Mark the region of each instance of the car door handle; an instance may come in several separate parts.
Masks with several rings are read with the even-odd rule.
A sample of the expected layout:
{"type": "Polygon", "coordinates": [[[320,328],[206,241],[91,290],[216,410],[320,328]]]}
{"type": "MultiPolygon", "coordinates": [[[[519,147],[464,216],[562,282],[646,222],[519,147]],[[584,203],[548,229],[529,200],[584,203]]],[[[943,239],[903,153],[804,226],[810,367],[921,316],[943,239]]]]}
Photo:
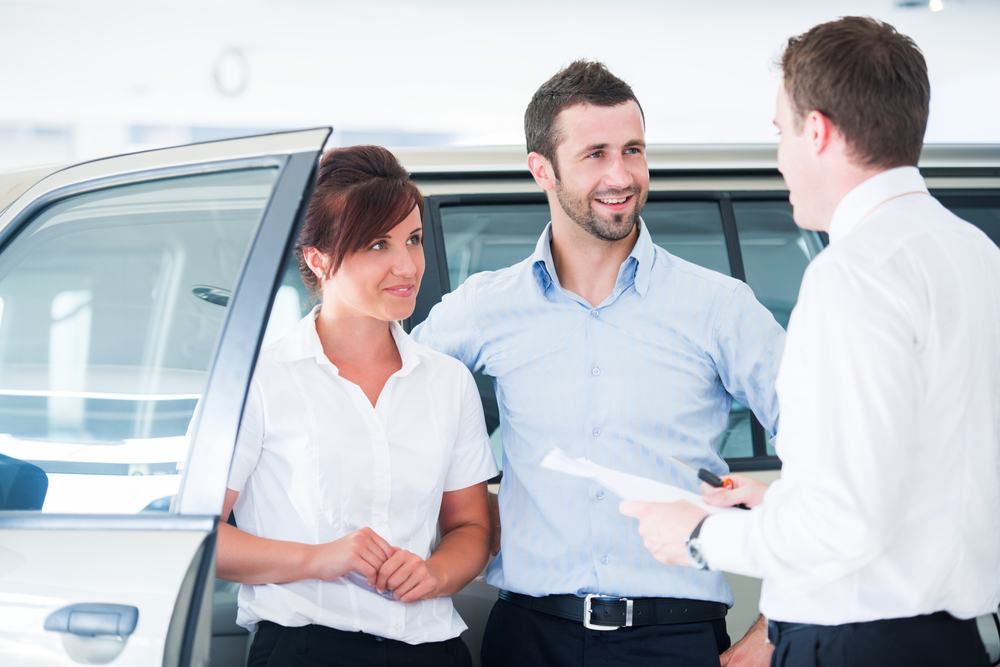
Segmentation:
{"type": "Polygon", "coordinates": [[[102,603],[81,603],[70,605],[60,609],[48,616],[44,625],[44,630],[65,633],[88,637],[103,635],[118,636],[126,639],[136,628],[139,610],[133,606],[102,603]]]}

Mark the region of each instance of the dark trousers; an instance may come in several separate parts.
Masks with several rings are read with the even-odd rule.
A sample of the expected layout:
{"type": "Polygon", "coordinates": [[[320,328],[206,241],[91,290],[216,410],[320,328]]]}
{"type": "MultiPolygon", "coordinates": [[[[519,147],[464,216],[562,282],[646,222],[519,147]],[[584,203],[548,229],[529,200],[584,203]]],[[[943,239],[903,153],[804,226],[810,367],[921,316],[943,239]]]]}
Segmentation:
{"type": "Polygon", "coordinates": [[[543,666],[550,667],[641,667],[650,666],[719,667],[719,654],[730,646],[724,619],[704,622],[623,628],[607,631],[590,630],[583,627],[582,623],[564,619],[535,610],[528,610],[501,599],[493,606],[484,635],[481,655],[483,667],[543,666]]]}
{"type": "Polygon", "coordinates": [[[975,620],[959,620],[944,611],[924,616],[831,626],[787,624],[778,624],[778,636],[772,656],[771,667],[890,667],[896,665],[908,667],[989,667],[989,661],[977,629],[975,620]]]}
{"type": "Polygon", "coordinates": [[[346,632],[319,625],[311,625],[290,628],[265,621],[259,624],[247,662],[248,667],[346,667],[350,666],[395,667],[472,667],[471,654],[461,638],[415,645],[359,632],[346,632]]]}

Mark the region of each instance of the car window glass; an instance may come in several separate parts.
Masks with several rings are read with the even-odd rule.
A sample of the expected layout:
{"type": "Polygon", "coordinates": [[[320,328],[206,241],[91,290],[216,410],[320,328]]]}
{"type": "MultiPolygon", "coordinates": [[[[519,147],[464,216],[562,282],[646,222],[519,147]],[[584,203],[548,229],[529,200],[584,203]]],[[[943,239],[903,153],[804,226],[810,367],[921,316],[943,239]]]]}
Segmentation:
{"type": "Polygon", "coordinates": [[[993,197],[975,198],[970,197],[964,198],[941,197],[941,202],[959,217],[979,227],[996,244],[1000,247],[1000,198],[993,197]]]}
{"type": "Polygon", "coordinates": [[[754,292],[755,297],[768,309],[783,328],[787,328],[789,316],[796,302],[802,277],[808,264],[824,246],[815,232],[800,229],[793,222],[791,204],[786,200],[770,201],[733,201],[733,208],[737,226],[747,283],[754,292]]]}
{"type": "Polygon", "coordinates": [[[275,295],[262,343],[262,347],[282,337],[307,313],[319,302],[318,298],[309,292],[302,280],[295,254],[291,254],[286,258],[283,273],[282,283],[275,295]]]}
{"type": "MultiPolygon", "coordinates": [[[[799,229],[793,221],[791,206],[787,199],[758,201],[734,201],[733,206],[747,283],[760,303],[769,309],[776,320],[783,328],[787,328],[789,317],[796,302],[803,274],[808,264],[824,247],[817,232],[799,229]]],[[[728,459],[753,456],[751,439],[741,437],[726,447],[725,455],[728,459]]],[[[770,436],[766,436],[767,454],[773,456],[775,452],[770,436]]],[[[745,421],[749,424],[749,413],[744,406],[738,406],[734,401],[734,411],[740,409],[747,415],[745,421]]],[[[726,443],[720,442],[720,449],[726,443]]]]}
{"type": "Polygon", "coordinates": [[[677,257],[728,276],[732,276],[724,234],[722,218],[718,203],[714,201],[649,201],[644,208],[642,216],[653,242],[677,257]]]}
{"type": "Polygon", "coordinates": [[[483,271],[492,271],[511,266],[527,258],[534,252],[538,239],[550,219],[548,204],[542,203],[530,204],[499,204],[460,206],[441,206],[440,213],[451,289],[455,290],[471,275],[483,271]]]}
{"type": "MultiPolygon", "coordinates": [[[[455,289],[476,272],[496,270],[510,266],[531,256],[550,217],[548,205],[543,203],[442,206],[440,212],[451,290],[455,289]]],[[[643,210],[642,217],[654,243],[681,258],[727,275],[731,274],[719,204],[715,201],[649,200],[643,210]]],[[[492,379],[478,372],[476,380],[484,406],[487,425],[498,466],[502,466],[502,452],[499,429],[499,416],[492,379]]],[[[750,442],[750,422],[746,410],[737,404],[730,418],[730,427],[721,438],[737,451],[742,441],[750,442]]]]}
{"type": "Polygon", "coordinates": [[[8,510],[39,510],[57,513],[132,513],[144,510],[168,510],[170,497],[176,493],[188,447],[187,428],[204,387],[232,288],[277,179],[277,169],[267,168],[187,176],[119,186],[70,197],[43,209],[0,255],[0,447],[0,506],[8,510]]]}

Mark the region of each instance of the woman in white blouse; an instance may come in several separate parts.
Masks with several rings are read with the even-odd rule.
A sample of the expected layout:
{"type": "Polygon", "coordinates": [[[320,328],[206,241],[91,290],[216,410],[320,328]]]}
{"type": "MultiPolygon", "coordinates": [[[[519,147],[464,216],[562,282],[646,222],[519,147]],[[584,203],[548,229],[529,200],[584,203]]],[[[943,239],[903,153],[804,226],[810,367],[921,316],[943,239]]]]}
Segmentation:
{"type": "Polygon", "coordinates": [[[392,154],[381,147],[365,146],[332,150],[321,159],[317,185],[295,248],[304,282],[322,301],[284,337],[262,349],[249,392],[228,483],[223,517],[233,510],[237,526],[220,526],[217,576],[240,583],[238,624],[257,631],[247,665],[470,665],[470,653],[458,635],[466,628],[448,597],[477,576],[487,562],[490,533],[485,480],[497,474],[475,382],[462,363],[417,344],[396,323],[411,315],[425,264],[421,245],[423,198],[392,154]]]}

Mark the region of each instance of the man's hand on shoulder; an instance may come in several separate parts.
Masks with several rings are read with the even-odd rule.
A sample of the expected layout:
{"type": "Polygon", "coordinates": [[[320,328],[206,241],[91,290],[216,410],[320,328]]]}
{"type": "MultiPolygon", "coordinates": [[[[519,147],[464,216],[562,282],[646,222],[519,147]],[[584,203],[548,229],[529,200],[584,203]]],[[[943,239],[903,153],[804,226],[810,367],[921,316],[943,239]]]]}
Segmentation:
{"type": "Polygon", "coordinates": [[[767,623],[764,617],[760,616],[757,621],[747,632],[741,640],[720,655],[720,667],[764,667],[770,664],[773,647],[767,640],[767,623]]]}

